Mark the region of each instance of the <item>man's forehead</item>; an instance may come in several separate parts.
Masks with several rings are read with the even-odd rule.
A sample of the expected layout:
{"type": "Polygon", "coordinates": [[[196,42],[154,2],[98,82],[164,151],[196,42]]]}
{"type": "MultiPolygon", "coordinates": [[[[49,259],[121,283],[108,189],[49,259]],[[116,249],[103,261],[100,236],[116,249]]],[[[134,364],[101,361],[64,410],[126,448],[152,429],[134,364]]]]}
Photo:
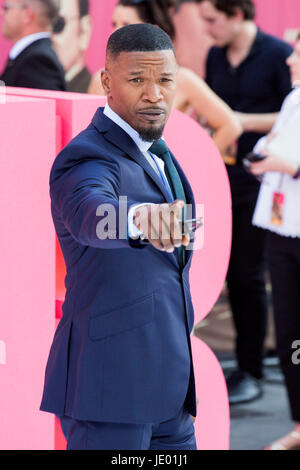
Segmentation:
{"type": "Polygon", "coordinates": [[[128,52],[122,51],[114,60],[119,66],[127,68],[133,68],[137,66],[145,67],[149,66],[158,67],[172,67],[176,66],[176,59],[173,50],[145,51],[134,51],[128,52]]]}

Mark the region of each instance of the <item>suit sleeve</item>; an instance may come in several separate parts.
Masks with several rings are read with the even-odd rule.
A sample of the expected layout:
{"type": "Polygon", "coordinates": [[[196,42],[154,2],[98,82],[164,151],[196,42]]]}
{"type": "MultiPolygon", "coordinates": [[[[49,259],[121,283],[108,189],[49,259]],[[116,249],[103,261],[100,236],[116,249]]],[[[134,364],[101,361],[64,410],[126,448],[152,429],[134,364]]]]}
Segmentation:
{"type": "Polygon", "coordinates": [[[80,162],[60,174],[58,178],[54,176],[56,172],[52,170],[52,176],[50,180],[50,192],[52,204],[52,210],[54,217],[58,217],[68,231],[76,241],[83,245],[98,248],[110,249],[115,248],[145,248],[140,242],[128,239],[127,232],[128,213],[131,206],[138,203],[138,201],[129,201],[125,195],[121,195],[119,189],[120,170],[116,162],[99,158],[91,160],[80,162]]]}
{"type": "Polygon", "coordinates": [[[26,61],[19,70],[16,80],[15,86],[31,88],[52,90],[61,91],[65,91],[66,87],[63,76],[62,70],[60,70],[58,66],[49,56],[40,54],[32,54],[26,61]]]}

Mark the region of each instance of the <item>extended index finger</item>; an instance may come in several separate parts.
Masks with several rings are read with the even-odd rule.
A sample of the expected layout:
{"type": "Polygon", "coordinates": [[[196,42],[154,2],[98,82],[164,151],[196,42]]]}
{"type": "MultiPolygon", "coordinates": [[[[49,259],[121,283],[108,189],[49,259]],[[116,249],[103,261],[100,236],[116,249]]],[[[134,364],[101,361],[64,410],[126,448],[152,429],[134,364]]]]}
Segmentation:
{"type": "Polygon", "coordinates": [[[182,216],[182,211],[184,207],[185,204],[183,200],[179,200],[179,199],[175,201],[171,204],[171,207],[176,217],[181,220],[182,216]]]}

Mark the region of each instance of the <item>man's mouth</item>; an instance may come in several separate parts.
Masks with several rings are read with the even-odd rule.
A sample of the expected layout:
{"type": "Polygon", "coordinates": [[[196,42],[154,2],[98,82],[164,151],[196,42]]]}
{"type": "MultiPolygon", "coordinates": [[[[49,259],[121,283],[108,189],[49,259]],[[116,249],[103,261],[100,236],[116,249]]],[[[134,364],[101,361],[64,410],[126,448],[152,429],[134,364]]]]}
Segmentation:
{"type": "Polygon", "coordinates": [[[154,108],[150,108],[148,109],[142,110],[138,112],[138,114],[142,119],[147,121],[148,122],[154,122],[160,120],[161,120],[161,118],[165,116],[166,113],[165,110],[154,108]]]}

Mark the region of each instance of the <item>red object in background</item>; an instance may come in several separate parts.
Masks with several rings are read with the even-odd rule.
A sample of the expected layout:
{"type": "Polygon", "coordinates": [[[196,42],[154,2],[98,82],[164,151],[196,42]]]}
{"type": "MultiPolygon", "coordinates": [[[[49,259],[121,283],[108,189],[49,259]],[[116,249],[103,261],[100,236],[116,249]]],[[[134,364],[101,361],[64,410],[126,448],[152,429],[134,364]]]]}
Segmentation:
{"type": "Polygon", "coordinates": [[[59,320],[62,318],[62,310],[63,300],[56,300],[55,313],[55,318],[59,320]]]}
{"type": "Polygon", "coordinates": [[[66,444],[67,446],[66,440],[64,436],[61,427],[60,422],[55,416],[55,450],[66,450],[66,444]]]}
{"type": "Polygon", "coordinates": [[[65,282],[66,270],[65,263],[61,249],[57,237],[56,240],[56,318],[62,318],[62,306],[65,295],[66,290],[65,286],[65,282]]]}

